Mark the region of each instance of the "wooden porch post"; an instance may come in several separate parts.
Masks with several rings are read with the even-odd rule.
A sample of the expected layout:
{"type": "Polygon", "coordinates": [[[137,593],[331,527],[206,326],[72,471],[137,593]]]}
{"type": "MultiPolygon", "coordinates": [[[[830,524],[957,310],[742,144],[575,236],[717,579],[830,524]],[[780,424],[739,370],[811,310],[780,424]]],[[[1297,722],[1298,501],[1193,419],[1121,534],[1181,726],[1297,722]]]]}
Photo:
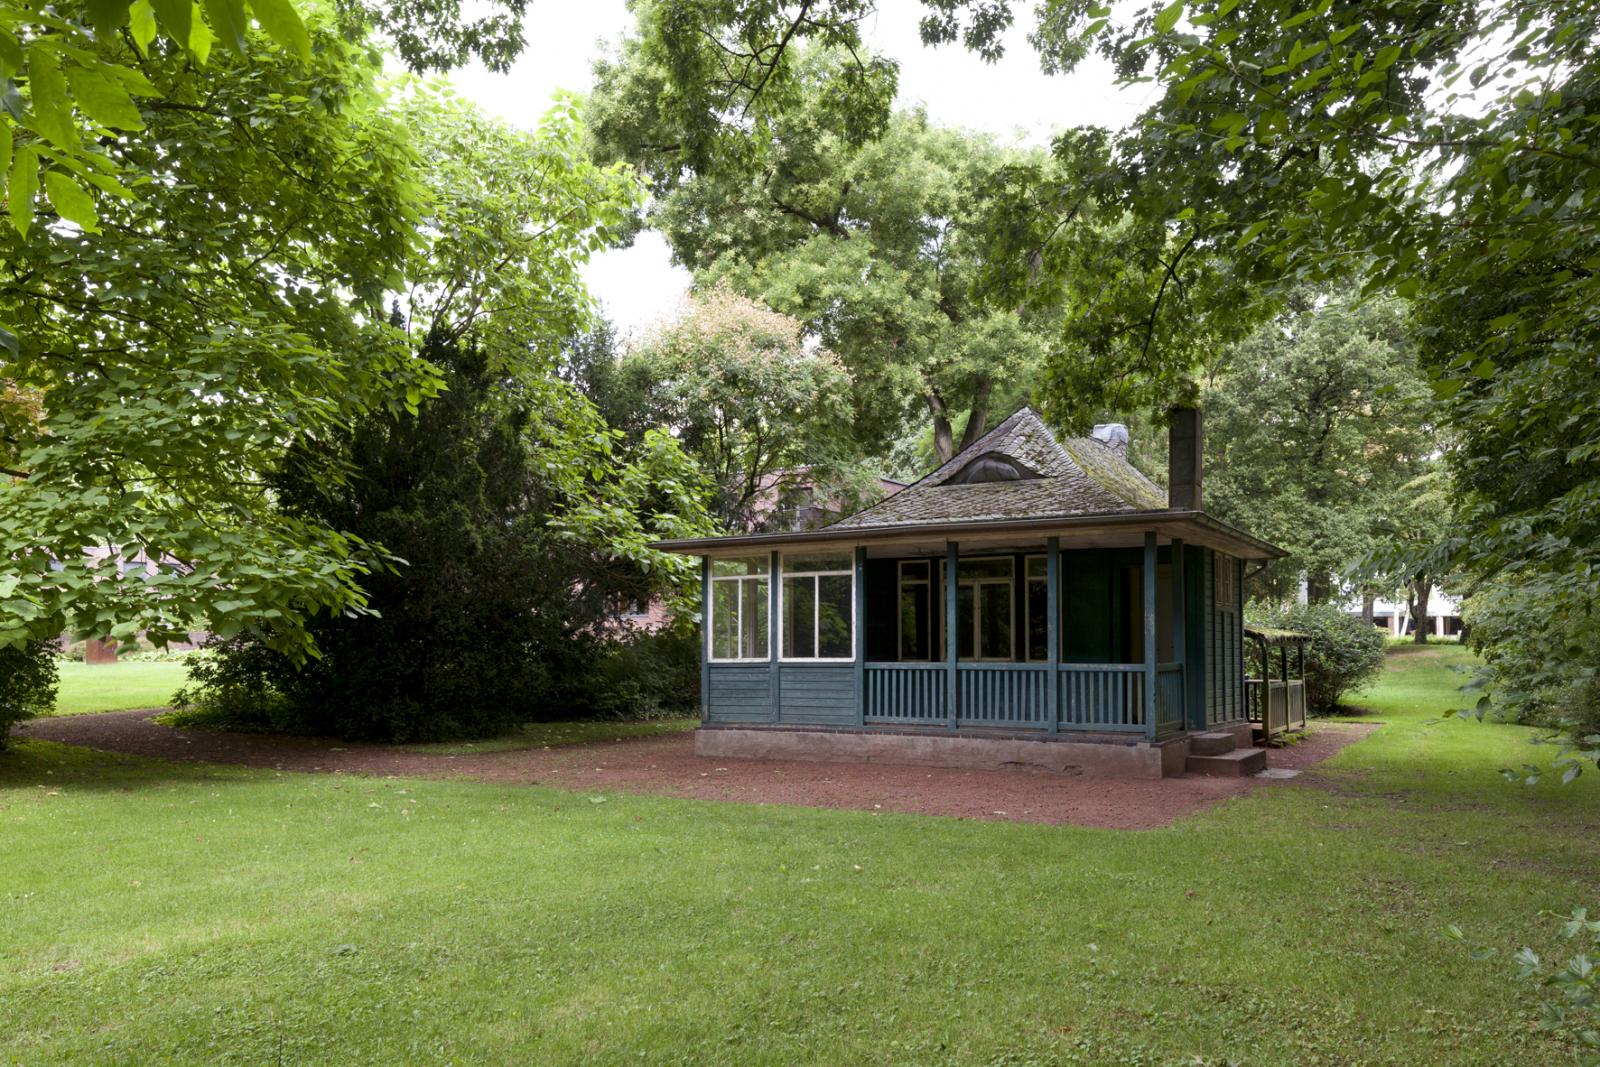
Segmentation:
{"type": "Polygon", "coordinates": [[[1148,530],[1144,536],[1143,592],[1144,642],[1144,705],[1146,738],[1154,740],[1157,730],[1157,641],[1156,636],[1157,614],[1157,533],[1148,530]]]}
{"type": "Polygon", "coordinates": [[[781,628],[779,615],[780,609],[780,553],[773,549],[769,555],[769,610],[768,621],[770,722],[777,723],[780,719],[781,693],[781,681],[779,660],[780,632],[781,628]]]}
{"type": "Polygon", "coordinates": [[[1059,730],[1059,711],[1060,675],[1058,668],[1060,653],[1059,626],[1060,602],[1058,586],[1059,582],[1059,537],[1051,536],[1047,542],[1047,675],[1046,706],[1048,718],[1048,732],[1055,735],[1059,730]]]}
{"type": "MultiPolygon", "coordinates": [[[[1187,600],[1184,542],[1174,537],[1170,542],[1171,562],[1170,570],[1172,625],[1173,660],[1182,667],[1179,690],[1183,704],[1179,717],[1186,727],[1195,727],[1189,720],[1188,695],[1187,631],[1186,622],[1187,600]]],[[[1203,729],[1205,724],[1201,722],[1197,728],[1203,729]]]]}
{"type": "Polygon", "coordinates": [[[866,546],[857,546],[855,550],[853,591],[854,595],[853,639],[854,645],[854,674],[856,698],[856,726],[864,726],[865,704],[865,678],[864,669],[866,649],[866,605],[865,584],[866,546]]]}
{"type": "Polygon", "coordinates": [[[701,612],[702,637],[700,653],[701,657],[701,689],[700,700],[703,723],[708,721],[709,703],[709,649],[712,637],[710,616],[711,584],[710,578],[712,565],[710,557],[702,557],[701,570],[702,595],[701,612]]]}
{"type": "Polygon", "coordinates": [[[958,570],[958,544],[954,541],[947,541],[945,568],[945,600],[946,632],[947,704],[948,730],[956,730],[958,722],[957,632],[958,570]]]}

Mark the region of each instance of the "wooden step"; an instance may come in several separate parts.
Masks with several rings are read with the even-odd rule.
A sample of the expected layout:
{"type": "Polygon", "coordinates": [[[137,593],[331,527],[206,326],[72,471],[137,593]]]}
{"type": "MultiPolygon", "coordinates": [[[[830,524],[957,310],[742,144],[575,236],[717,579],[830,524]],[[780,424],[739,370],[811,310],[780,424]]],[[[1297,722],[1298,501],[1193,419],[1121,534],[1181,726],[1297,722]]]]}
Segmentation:
{"type": "Polygon", "coordinates": [[[1237,736],[1234,732],[1214,731],[1188,734],[1190,753],[1194,755],[1220,755],[1234,750],[1237,746],[1237,736]]]}
{"type": "Polygon", "coordinates": [[[1186,762],[1186,772],[1210,776],[1241,777],[1256,774],[1266,768],[1266,750],[1257,748],[1238,749],[1215,755],[1190,755],[1186,762]]]}

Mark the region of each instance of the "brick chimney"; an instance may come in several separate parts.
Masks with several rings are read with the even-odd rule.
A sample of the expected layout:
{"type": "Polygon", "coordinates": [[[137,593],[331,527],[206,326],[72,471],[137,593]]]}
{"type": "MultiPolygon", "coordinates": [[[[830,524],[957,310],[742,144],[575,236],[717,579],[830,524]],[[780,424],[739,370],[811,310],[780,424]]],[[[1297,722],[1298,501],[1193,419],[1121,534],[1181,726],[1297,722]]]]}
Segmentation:
{"type": "Polygon", "coordinates": [[[1169,411],[1169,508],[1176,510],[1202,510],[1202,416],[1198,409],[1191,407],[1175,407],[1169,411]]]}

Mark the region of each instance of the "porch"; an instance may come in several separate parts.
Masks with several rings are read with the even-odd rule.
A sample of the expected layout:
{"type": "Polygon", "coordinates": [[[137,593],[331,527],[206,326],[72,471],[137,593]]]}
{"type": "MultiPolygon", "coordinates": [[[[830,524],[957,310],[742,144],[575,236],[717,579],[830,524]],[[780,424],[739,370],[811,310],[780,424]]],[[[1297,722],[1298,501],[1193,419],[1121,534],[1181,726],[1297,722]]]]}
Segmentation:
{"type": "Polygon", "coordinates": [[[1154,741],[1245,721],[1240,560],[1216,549],[1149,531],[1100,531],[1091,536],[886,545],[817,546],[734,557],[709,557],[704,566],[706,626],[703,714],[707,725],[819,727],[856,732],[924,733],[1045,738],[1068,734],[1086,741],[1154,741]]]}
{"type": "Polygon", "coordinates": [[[1247,658],[1260,666],[1259,672],[1246,679],[1246,700],[1247,716],[1255,731],[1264,740],[1269,740],[1283,733],[1304,730],[1307,724],[1307,706],[1305,686],[1305,648],[1310,639],[1308,634],[1248,625],[1244,630],[1248,641],[1255,651],[1247,658]],[[1274,668],[1274,652],[1277,662],[1274,668]]]}

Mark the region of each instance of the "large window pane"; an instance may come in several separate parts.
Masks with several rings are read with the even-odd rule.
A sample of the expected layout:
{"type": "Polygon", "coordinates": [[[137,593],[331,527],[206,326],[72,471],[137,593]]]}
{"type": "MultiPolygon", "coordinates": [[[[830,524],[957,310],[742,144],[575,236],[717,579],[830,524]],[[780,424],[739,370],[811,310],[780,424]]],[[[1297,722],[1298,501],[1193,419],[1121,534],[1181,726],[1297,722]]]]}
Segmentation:
{"type": "Polygon", "coordinates": [[[984,578],[999,578],[1010,579],[1012,575],[1012,560],[1008,558],[996,558],[994,559],[963,559],[958,562],[958,578],[962,580],[984,578]]]}
{"type": "Polygon", "coordinates": [[[850,553],[808,553],[799,555],[786,555],[783,559],[783,569],[786,574],[797,574],[831,571],[850,572],[853,568],[853,561],[850,553]]]}
{"type": "Polygon", "coordinates": [[[978,587],[981,616],[980,628],[981,634],[980,658],[996,660],[1011,659],[1012,609],[1011,586],[1001,584],[983,584],[978,587]]]}
{"type": "Polygon", "coordinates": [[[712,577],[728,577],[748,575],[763,575],[767,573],[769,560],[766,556],[753,556],[730,559],[719,559],[712,562],[712,577]]]}
{"type": "Polygon", "coordinates": [[[737,657],[739,599],[740,581],[712,581],[711,623],[712,629],[711,656],[716,659],[729,659],[737,657]]]}
{"type": "Polygon", "coordinates": [[[849,658],[853,656],[851,623],[852,613],[851,597],[853,581],[849,575],[826,575],[818,578],[817,655],[822,658],[849,658]]]}
{"type": "Polygon", "coordinates": [[[782,588],[782,655],[787,658],[816,658],[816,602],[814,577],[784,577],[782,588]]]}
{"type": "Polygon", "coordinates": [[[1030,581],[1027,584],[1027,659],[1037,661],[1048,660],[1048,588],[1046,582],[1030,581]]]}
{"type": "Polygon", "coordinates": [[[927,583],[909,583],[902,586],[900,597],[900,656],[902,660],[918,661],[931,659],[932,610],[930,588],[927,583]]]}
{"type": "Polygon", "coordinates": [[[768,583],[764,580],[745,580],[738,583],[742,591],[742,616],[743,628],[741,654],[742,658],[759,659],[768,659],[768,583]]]}
{"type": "Polygon", "coordinates": [[[967,659],[974,658],[976,635],[975,588],[970,585],[958,586],[957,612],[958,622],[958,658],[967,659]]]}

